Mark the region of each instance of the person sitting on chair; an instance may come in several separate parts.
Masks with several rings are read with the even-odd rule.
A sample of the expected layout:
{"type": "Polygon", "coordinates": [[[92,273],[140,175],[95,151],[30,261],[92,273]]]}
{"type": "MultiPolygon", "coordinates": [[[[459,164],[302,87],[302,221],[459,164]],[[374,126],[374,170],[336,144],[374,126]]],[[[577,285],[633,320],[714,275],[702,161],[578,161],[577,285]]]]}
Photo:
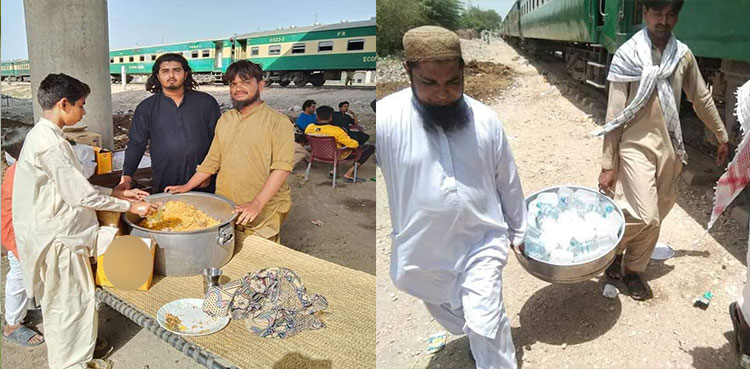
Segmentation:
{"type": "MultiPolygon", "coordinates": [[[[354,149],[360,147],[359,143],[348,135],[345,130],[340,127],[333,125],[333,115],[334,111],[332,107],[324,105],[317,108],[317,123],[308,125],[304,134],[313,135],[333,136],[336,140],[337,146],[339,148],[345,147],[354,149]]],[[[344,174],[344,178],[354,183],[359,182],[365,182],[364,178],[354,178],[354,173],[355,165],[363,165],[367,160],[375,151],[374,145],[362,145],[362,154],[359,160],[344,174]]],[[[339,159],[344,160],[355,153],[354,152],[350,152],[339,159]]],[[[332,177],[334,173],[330,172],[328,176],[332,177]]]]}
{"type": "Polygon", "coordinates": [[[362,131],[364,129],[359,124],[356,114],[348,108],[350,105],[348,101],[339,102],[339,111],[333,113],[333,125],[343,128],[351,138],[355,139],[361,146],[369,140],[370,136],[362,131]],[[352,128],[358,129],[353,132],[352,128]]]}

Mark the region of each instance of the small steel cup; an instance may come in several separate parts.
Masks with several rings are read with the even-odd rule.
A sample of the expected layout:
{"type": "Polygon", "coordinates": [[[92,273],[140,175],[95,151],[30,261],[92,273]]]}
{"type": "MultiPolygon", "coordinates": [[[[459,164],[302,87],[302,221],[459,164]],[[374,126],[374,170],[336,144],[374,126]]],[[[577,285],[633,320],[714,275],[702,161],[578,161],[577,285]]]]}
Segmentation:
{"type": "Polygon", "coordinates": [[[204,283],[203,290],[204,288],[204,294],[207,293],[208,289],[213,286],[219,286],[219,281],[223,273],[223,271],[219,268],[205,268],[202,272],[203,279],[204,283]]]}

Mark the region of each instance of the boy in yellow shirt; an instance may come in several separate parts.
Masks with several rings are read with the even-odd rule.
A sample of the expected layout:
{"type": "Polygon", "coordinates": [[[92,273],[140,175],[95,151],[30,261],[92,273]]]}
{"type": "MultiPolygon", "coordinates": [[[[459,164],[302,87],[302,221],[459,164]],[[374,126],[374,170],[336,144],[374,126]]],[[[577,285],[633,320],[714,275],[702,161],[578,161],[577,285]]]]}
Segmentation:
{"type": "MultiPolygon", "coordinates": [[[[316,112],[317,120],[315,124],[308,125],[305,130],[305,134],[331,136],[335,138],[337,143],[338,148],[346,147],[351,149],[360,147],[358,142],[350,137],[345,130],[337,126],[332,125],[334,109],[330,106],[324,105],[317,108],[316,112]]],[[[357,164],[361,165],[365,163],[370,156],[375,152],[375,146],[367,144],[361,146],[362,150],[362,154],[357,164]]],[[[362,178],[354,178],[354,164],[344,175],[345,179],[353,183],[366,181],[362,178]]],[[[352,155],[353,151],[345,157],[339,158],[343,160],[352,155]]]]}

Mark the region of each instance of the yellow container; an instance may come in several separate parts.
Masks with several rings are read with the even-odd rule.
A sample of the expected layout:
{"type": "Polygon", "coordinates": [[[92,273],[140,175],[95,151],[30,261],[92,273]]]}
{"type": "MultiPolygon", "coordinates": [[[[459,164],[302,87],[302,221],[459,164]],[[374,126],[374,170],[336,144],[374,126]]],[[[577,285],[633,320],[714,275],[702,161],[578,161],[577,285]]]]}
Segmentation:
{"type": "MultiPolygon", "coordinates": [[[[153,239],[145,238],[140,238],[133,236],[117,236],[110,246],[117,244],[116,248],[120,250],[110,250],[111,247],[97,258],[97,267],[95,279],[96,285],[104,287],[110,287],[127,290],[137,290],[146,291],[150,288],[153,277],[153,265],[156,245],[153,239]],[[123,268],[129,271],[130,274],[125,276],[126,281],[122,283],[113,283],[107,276],[107,262],[110,258],[114,259],[123,268]],[[144,250],[147,246],[148,250],[147,253],[150,257],[143,258],[144,250]],[[133,280],[136,284],[143,280],[143,284],[134,289],[133,280]],[[122,252],[122,250],[128,250],[133,252],[122,252]]],[[[118,278],[123,279],[122,272],[118,278]]]]}

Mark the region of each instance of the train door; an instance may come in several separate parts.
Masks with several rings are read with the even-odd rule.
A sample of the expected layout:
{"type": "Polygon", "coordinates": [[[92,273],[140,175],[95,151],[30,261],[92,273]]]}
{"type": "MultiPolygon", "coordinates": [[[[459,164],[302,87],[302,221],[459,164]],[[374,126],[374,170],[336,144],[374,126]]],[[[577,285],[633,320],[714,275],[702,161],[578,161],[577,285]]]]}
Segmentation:
{"type": "Polygon", "coordinates": [[[221,69],[223,66],[223,41],[215,41],[214,66],[215,69],[221,69]]]}

